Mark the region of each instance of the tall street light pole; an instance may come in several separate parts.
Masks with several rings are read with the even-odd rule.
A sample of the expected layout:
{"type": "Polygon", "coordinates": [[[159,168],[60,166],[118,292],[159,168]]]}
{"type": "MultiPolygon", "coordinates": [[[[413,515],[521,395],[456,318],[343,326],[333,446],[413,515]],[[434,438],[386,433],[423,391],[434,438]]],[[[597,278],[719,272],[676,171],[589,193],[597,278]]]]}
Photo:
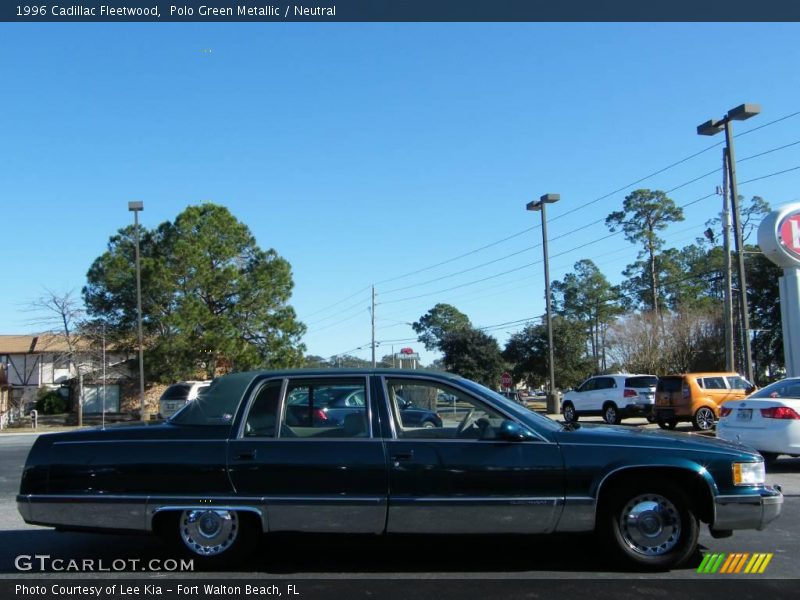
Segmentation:
{"type": "Polygon", "coordinates": [[[137,313],[139,369],[140,405],[140,417],[143,422],[147,420],[145,404],[143,353],[142,309],[141,292],[141,276],[140,253],[140,237],[138,213],[143,210],[143,202],[139,201],[132,201],[128,203],[128,210],[134,213],[135,239],[135,263],[136,277],[137,299],[137,313]]]}
{"type": "Polygon", "coordinates": [[[547,398],[547,412],[551,414],[557,412],[557,402],[554,371],[554,357],[552,327],[552,311],[550,287],[547,226],[546,211],[546,205],[560,200],[560,195],[551,193],[541,196],[539,201],[531,201],[526,205],[526,209],[532,211],[541,211],[545,284],[547,331],[548,337],[549,369],[549,392],[547,398]]]}
{"type": "Polygon", "coordinates": [[[728,176],[730,187],[730,199],[737,265],[739,289],[739,302],[742,343],[747,380],[754,383],[754,376],[750,338],[749,311],[743,248],[742,229],[738,198],[738,191],[732,125],[732,120],[746,120],[760,113],[760,106],[756,104],[744,104],[728,111],[726,115],[720,120],[708,120],[697,127],[697,134],[711,136],[723,131],[725,132],[728,176]]]}

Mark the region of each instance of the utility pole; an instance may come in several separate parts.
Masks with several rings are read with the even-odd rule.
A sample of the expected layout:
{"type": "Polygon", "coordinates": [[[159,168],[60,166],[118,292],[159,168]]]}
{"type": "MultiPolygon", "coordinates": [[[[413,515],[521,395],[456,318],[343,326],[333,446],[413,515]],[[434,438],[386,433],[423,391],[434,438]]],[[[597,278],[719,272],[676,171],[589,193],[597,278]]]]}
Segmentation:
{"type": "Polygon", "coordinates": [[[740,287],[739,299],[740,303],[742,346],[747,379],[751,384],[755,381],[753,367],[750,338],[749,311],[745,268],[744,261],[744,247],[738,198],[738,189],[736,176],[735,157],[730,120],[725,120],[725,133],[726,139],[732,215],[732,223],[734,230],[734,239],[737,257],[738,283],[740,287]]]}
{"type": "Polygon", "coordinates": [[[722,217],[723,235],[724,267],[725,271],[724,309],[725,369],[730,372],[735,371],[734,360],[734,350],[732,296],[731,263],[730,244],[730,231],[731,227],[730,214],[728,207],[728,159],[727,150],[723,148],[723,187],[722,191],[723,203],[722,217]]]}
{"type": "Polygon", "coordinates": [[[376,366],[376,354],[375,331],[375,288],[373,284],[372,289],[371,318],[371,341],[372,367],[375,368],[376,366]]]}

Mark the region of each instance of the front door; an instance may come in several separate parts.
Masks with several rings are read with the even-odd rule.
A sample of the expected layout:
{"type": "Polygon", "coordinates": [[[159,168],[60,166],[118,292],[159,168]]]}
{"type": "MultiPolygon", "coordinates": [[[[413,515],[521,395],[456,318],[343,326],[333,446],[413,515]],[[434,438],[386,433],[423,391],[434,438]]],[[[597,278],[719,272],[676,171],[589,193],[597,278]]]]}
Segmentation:
{"type": "Polygon", "coordinates": [[[483,401],[461,390],[430,379],[410,377],[384,378],[384,390],[393,420],[392,438],[387,441],[390,492],[387,531],[409,533],[542,533],[552,531],[562,510],[564,495],[563,465],[558,445],[545,440],[508,442],[497,438],[497,431],[506,416],[483,401]],[[397,403],[412,401],[417,404],[452,395],[457,399],[439,410],[442,426],[422,427],[406,423],[397,403]]]}
{"type": "Polygon", "coordinates": [[[366,377],[349,377],[289,378],[266,381],[254,394],[250,400],[237,436],[229,443],[228,464],[232,482],[239,496],[265,498],[269,531],[379,533],[383,531],[386,517],[387,487],[386,464],[382,442],[372,431],[372,412],[366,377]]]}

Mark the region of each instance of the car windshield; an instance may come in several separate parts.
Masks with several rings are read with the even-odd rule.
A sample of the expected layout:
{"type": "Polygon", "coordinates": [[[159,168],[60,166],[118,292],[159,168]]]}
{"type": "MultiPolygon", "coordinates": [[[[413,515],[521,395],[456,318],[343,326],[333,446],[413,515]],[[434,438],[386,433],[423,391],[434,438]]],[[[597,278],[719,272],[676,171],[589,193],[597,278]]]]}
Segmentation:
{"type": "Polygon", "coordinates": [[[164,392],[161,397],[162,400],[184,400],[188,397],[190,390],[190,386],[185,384],[176,384],[168,387],[164,392]]]}
{"type": "Polygon", "coordinates": [[[750,395],[749,398],[796,398],[800,399],[800,378],[798,379],[784,380],[773,383],[750,395]]]}
{"type": "Polygon", "coordinates": [[[638,376],[636,377],[630,377],[626,378],[625,385],[626,387],[637,388],[647,388],[656,387],[658,382],[658,378],[654,376],[638,376]]]}
{"type": "Polygon", "coordinates": [[[680,392],[682,389],[683,378],[679,377],[663,377],[658,379],[657,386],[658,391],[669,392],[680,392]]]}
{"type": "Polygon", "coordinates": [[[203,394],[186,404],[181,410],[171,417],[168,421],[175,424],[212,426],[229,425],[232,421],[243,394],[243,388],[240,381],[233,378],[225,377],[213,381],[209,387],[204,390],[203,394]]]}

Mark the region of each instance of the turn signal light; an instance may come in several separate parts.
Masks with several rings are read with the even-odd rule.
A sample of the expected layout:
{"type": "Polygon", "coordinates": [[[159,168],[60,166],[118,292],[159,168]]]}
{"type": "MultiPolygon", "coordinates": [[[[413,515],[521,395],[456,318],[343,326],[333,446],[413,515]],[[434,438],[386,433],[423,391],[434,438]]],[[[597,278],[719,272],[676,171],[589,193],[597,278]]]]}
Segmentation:
{"type": "Polygon", "coordinates": [[[639,395],[638,394],[635,390],[631,389],[625,389],[624,392],[623,397],[628,398],[636,397],[639,395]]]}
{"type": "Polygon", "coordinates": [[[760,409],[761,415],[763,418],[782,419],[800,419],[800,415],[791,407],[780,406],[776,407],[772,407],[764,409],[760,409]]]}

